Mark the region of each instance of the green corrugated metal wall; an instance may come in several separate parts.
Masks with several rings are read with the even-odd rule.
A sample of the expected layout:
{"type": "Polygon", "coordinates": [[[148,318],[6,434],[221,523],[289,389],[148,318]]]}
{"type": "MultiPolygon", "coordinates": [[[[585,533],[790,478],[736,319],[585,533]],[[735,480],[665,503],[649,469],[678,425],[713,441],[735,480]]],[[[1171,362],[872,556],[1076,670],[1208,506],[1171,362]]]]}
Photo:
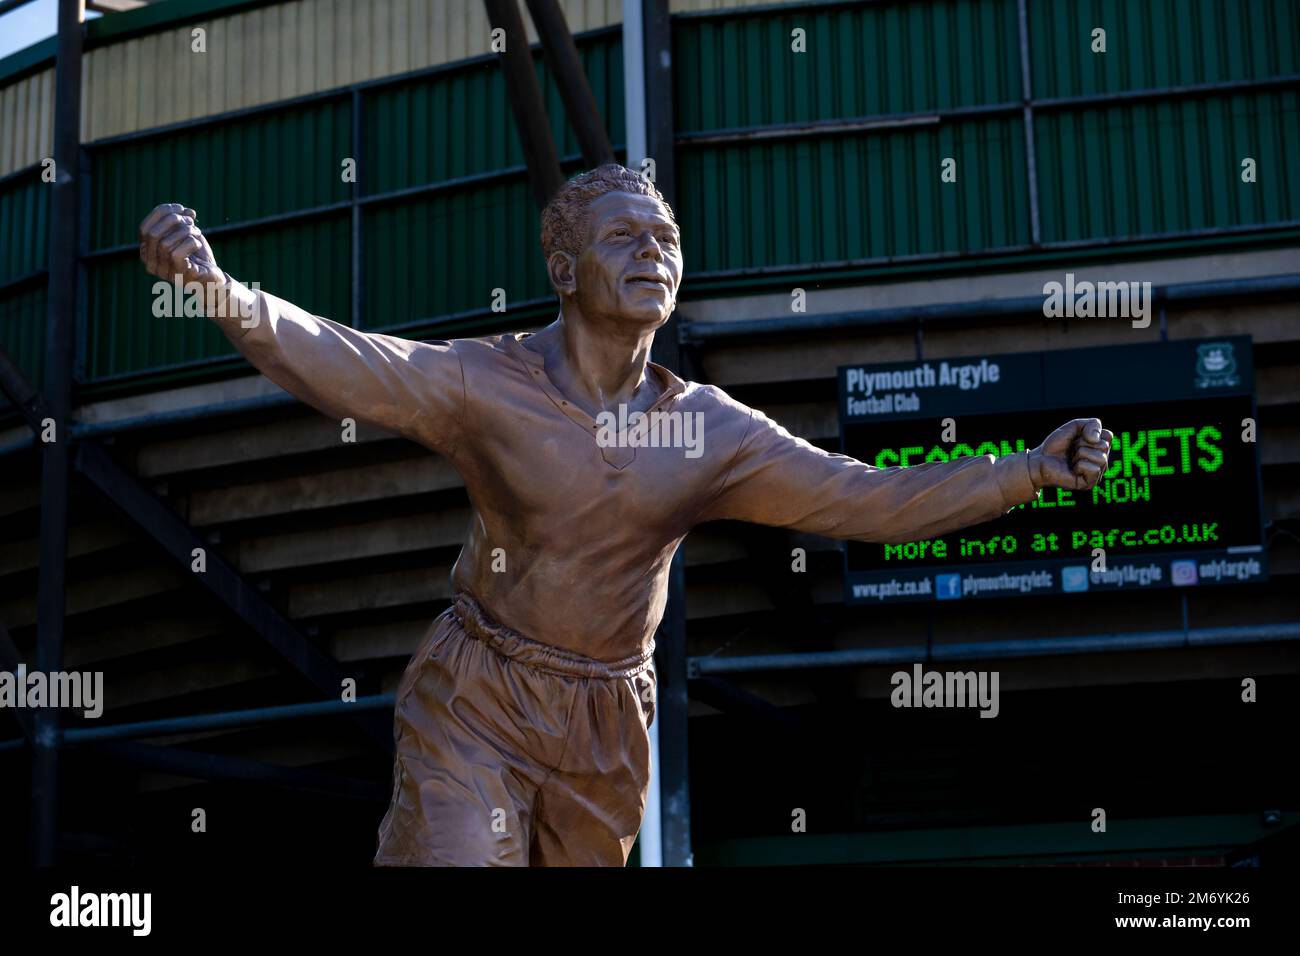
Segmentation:
{"type": "MultiPolygon", "coordinates": [[[[234,352],[216,325],[187,316],[157,318],[153,313],[155,278],[145,273],[136,253],[132,251],[96,265],[91,274],[87,336],[87,377],[98,379],[181,364],[234,352]]],[[[350,220],[346,212],[297,223],[212,239],[221,267],[242,281],[252,282],[317,314],[335,317],[346,323],[350,306],[350,220]]]]}
{"type": "MultiPolygon", "coordinates": [[[[1031,239],[1022,124],[1003,116],[897,129],[803,137],[792,141],[685,145],[679,152],[679,210],[690,269],[708,272],[970,251],[1027,244],[1031,239]],[[957,158],[959,187],[939,181],[945,157],[957,158]]],[[[913,114],[1019,101],[1021,85],[1016,0],[942,0],[938,2],[797,10],[759,16],[679,19],[674,32],[678,129],[686,133],[897,114],[913,114]],[[807,53],[792,52],[795,29],[803,29],[807,53]]]]}
{"type": "MultiPolygon", "coordinates": [[[[47,313],[47,289],[42,285],[36,288],[0,296],[0,343],[29,381],[38,388],[42,385],[44,376],[45,336],[47,313]]],[[[12,406],[7,397],[0,393],[0,408],[12,406]]]]}
{"type": "MultiPolygon", "coordinates": [[[[92,151],[91,250],[128,246],[124,251],[92,260],[89,270],[89,317],[86,341],[86,376],[99,379],[186,363],[234,352],[215,326],[188,318],[155,318],[152,311],[156,280],[143,271],[134,247],[140,220],[160,201],[179,201],[197,210],[200,225],[210,228],[346,201],[352,187],[342,179],[342,160],[351,154],[351,97],[344,96],[206,127],[187,129],[162,137],[128,141],[92,151]]],[[[325,216],[312,222],[277,225],[210,238],[223,268],[242,280],[256,282],[316,312],[347,320],[350,298],[349,219],[345,213],[325,216]]]]}
{"type": "Polygon", "coordinates": [[[781,143],[712,146],[682,150],[679,161],[679,212],[689,269],[703,271],[926,254],[1012,246],[1029,242],[1028,195],[1016,186],[1025,180],[1023,133],[1019,120],[999,118],[925,128],[781,143]],[[958,189],[939,180],[941,157],[960,156],[959,181],[979,184],[976,188],[958,189]]]}
{"type": "MultiPolygon", "coordinates": [[[[350,200],[352,185],[343,181],[341,161],[351,155],[352,96],[343,96],[147,139],[122,142],[93,150],[92,250],[133,244],[139,220],[156,202],[174,199],[197,209],[201,225],[211,228],[350,200]]],[[[539,297],[548,288],[536,244],[539,225],[523,171],[506,178],[368,207],[363,220],[366,263],[364,325],[378,328],[490,306],[493,288],[504,287],[508,303],[539,297]]],[[[364,132],[361,175],[366,196],[524,166],[500,70],[494,63],[483,63],[363,92],[364,132]]],[[[183,365],[234,352],[211,324],[152,317],[154,280],[142,271],[133,247],[91,262],[86,374],[94,380],[183,365]]],[[[211,236],[221,266],[237,277],[337,321],[351,322],[350,214],[345,211],[211,236]]],[[[594,90],[617,140],[623,125],[622,67],[616,35],[608,32],[579,44],[594,90]]],[[[538,67],[558,148],[564,153],[578,151],[555,86],[540,59],[538,67]]]]}
{"type": "Polygon", "coordinates": [[[0,189],[0,285],[41,270],[45,268],[48,252],[48,184],[42,183],[39,169],[12,177],[0,189]]]}
{"type": "Polygon", "coordinates": [[[1032,0],[1029,15],[1033,91],[1036,98],[1076,96],[1255,79],[1300,73],[1300,7],[1292,0],[1032,0]],[[1103,56],[1092,52],[1092,30],[1105,29],[1107,51],[1103,56]]]}
{"type": "MultiPolygon", "coordinates": [[[[488,62],[366,92],[365,99],[365,188],[368,195],[521,166],[524,161],[500,69],[494,63],[488,62]]],[[[614,141],[622,142],[624,115],[621,45],[616,33],[607,32],[579,43],[580,54],[599,108],[614,141]]],[[[544,62],[538,60],[537,71],[555,143],[561,155],[579,153],[578,143],[567,121],[563,104],[544,62]]]]}
{"type": "MultiPolygon", "coordinates": [[[[49,241],[48,228],[48,205],[50,193],[47,184],[41,182],[39,168],[9,177],[0,187],[0,287],[40,272],[46,268],[49,241]]],[[[0,293],[0,344],[32,383],[38,386],[43,381],[47,295],[44,280],[35,280],[37,284],[23,283],[0,293]]],[[[8,399],[0,393],[0,408],[9,407],[8,399]]]]}
{"type": "MultiPolygon", "coordinates": [[[[697,274],[1023,249],[1031,243],[1018,40],[1016,0],[936,0],[679,16],[674,23],[675,117],[687,141],[678,148],[678,201],[689,268],[697,274]],[[691,143],[689,136],[725,130],[1012,104],[1012,110],[887,129],[720,143],[691,143]],[[958,183],[940,182],[940,162],[948,155],[958,159],[958,183]],[[806,31],[807,53],[791,52],[791,30],[806,31]]],[[[366,207],[363,325],[384,329],[487,308],[497,287],[512,305],[548,295],[527,179],[513,168],[523,163],[499,69],[477,62],[401,83],[364,89],[363,184],[367,196],[481,175],[482,181],[366,207]]],[[[1042,242],[1092,241],[1300,221],[1300,173],[1296,90],[1274,89],[1035,110],[1042,242]],[[1258,183],[1241,183],[1239,162],[1249,156],[1258,162],[1258,183]]],[[[207,228],[349,200],[352,187],[340,180],[340,160],[351,153],[351,96],[339,96],[152,138],[93,147],[90,247],[131,246],[139,219],[157,201],[174,198],[195,206],[207,228]]],[[[1295,0],[1151,0],[1030,0],[1031,73],[1035,98],[1060,98],[1177,85],[1287,77],[1300,70],[1300,17],[1295,0]],[[1094,26],[1107,29],[1107,54],[1089,51],[1094,26]]],[[[228,343],[207,324],[153,319],[151,284],[129,249],[91,259],[85,371],[93,381],[230,355],[228,343]]],[[[236,275],[333,318],[349,322],[351,290],[349,214],[342,209],[305,222],[272,224],[213,237],[221,261],[236,275]]],[[[47,242],[45,196],[33,173],[0,187],[0,284],[41,268],[47,242]]],[[[579,49],[613,139],[621,143],[624,125],[621,50],[617,30],[579,38],[579,49]]],[[[0,340],[34,373],[44,317],[29,288],[0,292],[0,340]]],[[[552,126],[563,155],[578,152],[555,87],[538,61],[552,126]]]]}
{"type": "MultiPolygon", "coordinates": [[[[689,143],[679,149],[679,203],[689,267],[696,272],[726,272],[906,256],[973,253],[1028,246],[1032,241],[1022,118],[1019,113],[947,119],[935,126],[802,136],[785,142],[689,143]],[[957,184],[939,181],[945,157],[957,159],[957,184]]],[[[1016,0],[937,0],[929,3],[885,3],[709,18],[678,18],[674,33],[677,127],[687,134],[797,122],[845,120],[1018,103],[1022,96],[1016,0]],[[808,53],[791,52],[792,30],[804,29],[808,53]]],[[[1042,242],[1130,238],[1300,220],[1300,165],[1294,161],[1300,124],[1294,91],[1258,91],[1185,100],[1037,110],[1035,136],[1042,242]],[[1241,182],[1241,160],[1256,158],[1259,177],[1254,185],[1241,182]]],[[[1300,70],[1300,21],[1295,0],[1253,0],[1245,4],[1205,0],[1029,0],[1028,13],[1033,94],[1040,99],[1287,76],[1300,70]],[[1107,28],[1107,54],[1090,52],[1092,27],[1107,28]]]]}
{"type": "Polygon", "coordinates": [[[1185,232],[1210,228],[1258,225],[1280,220],[1300,220],[1300,111],[1300,98],[1294,90],[1087,109],[1039,116],[1035,128],[1038,145],[1042,233],[1045,242],[1185,232]],[[1247,157],[1257,160],[1257,182],[1242,182],[1242,160],[1247,157]]]}
{"type": "Polygon", "coordinates": [[[341,177],[341,159],[350,155],[351,105],[346,95],[323,102],[319,101],[212,126],[184,129],[166,136],[117,144],[93,151],[90,249],[136,243],[139,220],[163,196],[176,196],[200,212],[200,223],[209,227],[225,223],[246,221],[350,199],[350,187],[341,177]]]}
{"type": "Polygon", "coordinates": [[[857,8],[831,8],[715,18],[678,18],[674,31],[675,122],[679,133],[932,110],[1017,101],[1021,90],[1016,0],[944,0],[929,3],[879,3],[857,8]],[[792,53],[793,30],[804,29],[807,53],[792,53]]]}
{"type": "Polygon", "coordinates": [[[491,307],[494,288],[504,289],[507,306],[544,295],[548,287],[537,244],[539,227],[528,182],[513,181],[386,205],[367,214],[365,244],[369,262],[363,324],[371,328],[384,328],[431,316],[456,314],[491,307]]]}
{"type": "MultiPolygon", "coordinates": [[[[494,288],[504,289],[507,306],[550,294],[538,242],[540,223],[523,173],[441,193],[386,203],[367,210],[365,224],[366,279],[363,325],[380,328],[491,307],[494,288]]],[[[525,164],[501,74],[495,64],[490,63],[376,90],[366,95],[363,155],[368,157],[363,185],[367,196],[496,172],[525,164]]],[[[599,108],[615,144],[623,141],[624,113],[621,47],[617,33],[609,32],[579,42],[579,50],[599,108]]],[[[556,146],[562,156],[580,153],[556,86],[542,61],[537,69],[556,146]]]]}

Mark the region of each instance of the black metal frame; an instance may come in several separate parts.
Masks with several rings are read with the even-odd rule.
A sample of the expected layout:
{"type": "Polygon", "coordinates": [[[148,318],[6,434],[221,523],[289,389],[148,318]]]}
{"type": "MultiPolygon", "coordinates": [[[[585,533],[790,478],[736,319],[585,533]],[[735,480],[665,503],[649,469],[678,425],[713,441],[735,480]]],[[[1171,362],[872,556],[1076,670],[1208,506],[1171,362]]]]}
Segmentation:
{"type": "Polygon", "coordinates": [[[528,176],[537,206],[540,210],[558,190],[563,182],[557,151],[551,132],[530,49],[520,42],[526,35],[524,25],[516,0],[483,0],[492,30],[503,30],[507,41],[504,52],[498,55],[520,142],[525,156],[528,176]]]}
{"type": "MultiPolygon", "coordinates": [[[[42,484],[37,669],[50,673],[61,669],[65,593],[68,481],[55,488],[63,497],[50,501],[51,477],[48,463],[54,449],[62,449],[62,457],[142,530],[151,536],[176,563],[189,570],[195,549],[203,549],[207,569],[196,576],[199,582],[266,642],[288,664],[326,698],[341,701],[344,674],[330,657],[319,650],[176,514],[122,468],[97,444],[76,438],[66,423],[58,424],[60,439],[42,445],[47,468],[42,484]],[[62,518],[56,525],[49,517],[62,518]]],[[[33,749],[33,856],[38,865],[54,864],[58,847],[56,818],[59,753],[66,737],[76,737],[75,732],[64,734],[59,726],[57,708],[39,709],[28,735],[33,749]]],[[[44,398],[25,379],[0,348],[0,389],[20,408],[29,427],[39,434],[43,422],[54,417],[44,398]]],[[[387,754],[392,752],[393,742],[389,725],[356,708],[350,714],[368,739],[387,754]]],[[[210,755],[155,751],[152,766],[170,759],[178,771],[201,766],[210,755]]],[[[18,659],[7,633],[0,630],[0,657],[18,659]]],[[[50,333],[70,337],[66,321],[50,333]]],[[[95,734],[82,734],[87,741],[96,739],[95,734]]]]}
{"type": "MultiPolygon", "coordinates": [[[[357,712],[382,711],[393,707],[396,701],[395,693],[361,696],[350,702],[337,699],[298,704],[266,706],[235,711],[201,714],[67,730],[64,734],[65,744],[83,744],[114,740],[123,740],[199,732],[217,729],[243,728],[263,724],[338,715],[351,716],[357,712]]],[[[17,651],[0,624],[0,664],[9,669],[15,667],[18,660],[17,651]]],[[[0,742],[0,751],[14,749],[22,743],[21,739],[0,742]]],[[[19,717],[30,718],[26,711],[18,711],[19,717]]]]}
{"type": "MultiPolygon", "coordinates": [[[[54,425],[54,441],[43,442],[39,540],[37,669],[50,674],[61,670],[64,640],[69,487],[72,453],[70,431],[79,265],[80,190],[80,91],[82,71],[83,15],[81,0],[59,0],[54,139],[55,179],[51,210],[47,343],[45,361],[44,401],[30,387],[15,390],[10,397],[25,396],[24,409],[38,416],[31,425],[39,434],[47,423],[54,425]]],[[[33,731],[32,810],[33,858],[38,865],[52,865],[56,859],[61,720],[57,708],[43,708],[35,715],[33,731]]]]}
{"type": "Polygon", "coordinates": [[[1109,653],[1197,647],[1217,647],[1248,643],[1290,642],[1300,640],[1300,622],[1230,627],[1190,628],[1185,619],[1183,629],[1175,630],[1068,636],[1049,636],[997,641],[967,642],[934,646],[919,645],[846,649],[833,651],[777,654],[691,657],[689,664],[691,679],[723,675],[844,667],[889,666],[904,664],[1030,658],[1093,653],[1109,653]]]}
{"type": "Polygon", "coordinates": [[[555,75],[567,118],[578,139],[584,164],[592,168],[615,160],[609,135],[584,72],[574,40],[557,0],[527,0],[530,17],[540,38],[546,59],[555,75]]]}
{"type": "MultiPolygon", "coordinates": [[[[694,346],[717,340],[834,331],[873,329],[912,324],[920,326],[990,318],[1039,319],[1043,318],[1043,295],[896,307],[827,314],[800,314],[780,317],[729,321],[698,321],[685,319],[680,334],[683,345],[694,346]]],[[[1300,296],[1300,273],[1241,279],[1168,284],[1152,287],[1154,303],[1162,308],[1169,302],[1283,298],[1300,296]]]]}

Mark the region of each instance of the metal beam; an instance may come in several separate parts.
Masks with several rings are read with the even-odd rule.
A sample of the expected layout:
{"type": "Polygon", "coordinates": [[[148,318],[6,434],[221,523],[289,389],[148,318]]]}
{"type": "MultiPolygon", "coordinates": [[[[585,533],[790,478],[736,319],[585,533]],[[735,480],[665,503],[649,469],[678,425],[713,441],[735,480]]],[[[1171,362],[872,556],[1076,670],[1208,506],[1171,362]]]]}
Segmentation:
{"type": "MultiPolygon", "coordinates": [[[[21,660],[18,650],[5,626],[0,622],[0,670],[16,674],[21,660]]],[[[20,727],[23,737],[11,742],[19,746],[34,743],[35,737],[35,724],[31,713],[26,708],[13,708],[12,712],[20,727]]],[[[6,742],[0,745],[0,749],[9,749],[6,742]]]]}
{"type": "MultiPolygon", "coordinates": [[[[1022,49],[1022,87],[1028,92],[1020,100],[915,112],[882,113],[825,120],[765,124],[724,128],[677,134],[674,140],[678,146],[690,148],[709,145],[740,144],[763,141],[792,141],[894,129],[939,126],[972,119],[1019,115],[1027,121],[1027,129],[1032,135],[1033,113],[1038,112],[1062,112],[1130,103],[1185,99],[1218,95],[1245,94],[1290,89],[1300,83],[1300,75],[1294,74],[1263,79],[1167,88],[1142,89],[1110,94],[1035,100],[1031,96],[1027,39],[1022,49]]],[[[1027,159],[1036,164],[1033,138],[1031,134],[1026,141],[1027,159]]]]}
{"type": "MultiPolygon", "coordinates": [[[[741,522],[727,529],[740,542],[748,560],[747,575],[771,600],[772,609],[764,618],[764,627],[773,633],[798,633],[807,635],[804,643],[807,651],[814,652],[833,649],[832,629],[824,625],[824,615],[816,602],[810,581],[812,571],[794,572],[791,564],[796,538],[786,530],[741,522]]],[[[839,715],[856,698],[852,674],[837,670],[816,671],[806,680],[818,705],[834,716],[839,715]]],[[[692,698],[706,700],[696,691],[703,681],[693,679],[691,683],[692,698]]],[[[805,547],[804,561],[813,559],[805,547]]]]}
{"type": "Polygon", "coordinates": [[[395,692],[361,697],[353,701],[334,700],[275,706],[112,725],[71,729],[65,731],[64,739],[69,745],[117,739],[133,739],[220,729],[242,728],[262,724],[327,716],[349,715],[358,712],[391,710],[396,702],[395,692]]]}
{"type": "Polygon", "coordinates": [[[1018,18],[1019,46],[1022,81],[1022,113],[1025,142],[1026,174],[1032,244],[1037,245],[1041,242],[1037,165],[1030,57],[1027,0],[1018,0],[1018,18]]]}
{"type": "Polygon", "coordinates": [[[984,107],[964,108],[943,113],[923,113],[888,116],[757,125],[681,134],[676,137],[676,145],[684,147],[806,139],[876,131],[940,125],[941,121],[958,116],[988,116],[1015,111],[1018,107],[998,104],[984,107]]]}
{"type": "MultiPolygon", "coordinates": [[[[74,467],[186,570],[192,567],[195,548],[204,550],[207,571],[194,574],[198,581],[266,641],[272,649],[330,700],[338,699],[345,675],[331,658],[309,642],[288,619],[272,608],[252,586],[168,507],[119,466],[101,446],[83,441],[75,444],[74,467]]],[[[23,411],[29,426],[38,430],[48,410],[39,396],[0,348],[0,387],[23,411]]],[[[360,715],[355,719],[366,735],[388,754],[394,750],[390,727],[360,715]]]]}
{"type": "Polygon", "coordinates": [[[272,394],[149,413],[128,417],[95,422],[74,424],[72,431],[75,439],[83,439],[122,434],[130,431],[192,424],[240,415],[286,409],[301,405],[300,401],[290,394],[281,392],[272,394]]]}
{"type": "Polygon", "coordinates": [[[541,209],[559,189],[564,181],[522,18],[515,0],[484,0],[491,28],[504,30],[505,48],[499,56],[536,203],[541,209]]]}
{"type": "Polygon", "coordinates": [[[11,359],[6,351],[0,346],[0,389],[19,411],[27,425],[35,432],[39,434],[42,429],[41,422],[46,413],[43,397],[27,380],[11,359]]]}
{"type": "Polygon", "coordinates": [[[7,281],[0,284],[0,296],[6,297],[20,292],[45,286],[48,282],[48,272],[44,269],[40,269],[7,281]]]}
{"type": "Polygon", "coordinates": [[[1289,73],[1265,78],[1150,88],[1075,96],[1040,99],[1030,101],[1035,110],[1042,111],[1074,110],[1095,107],[1113,107],[1132,103],[1199,98],[1220,95],[1236,95],[1294,88],[1300,84],[1300,73],[1289,73]]]}
{"type": "Polygon", "coordinates": [[[676,200],[675,148],[676,138],[673,104],[674,91],[670,12],[668,0],[645,0],[641,3],[642,15],[643,64],[645,80],[645,119],[647,155],[655,160],[655,183],[670,204],[676,200]]]}
{"type": "MultiPolygon", "coordinates": [[[[684,321],[680,335],[685,343],[751,336],[794,334],[806,335],[817,332],[849,330],[908,324],[915,321],[935,322],[1018,316],[1042,318],[1043,298],[1042,294],[1016,298],[931,304],[818,315],[806,314],[785,317],[731,321],[684,321]]],[[[1171,284],[1152,288],[1156,302],[1194,301],[1200,303],[1223,299],[1238,299],[1244,297],[1282,297],[1300,294],[1300,273],[1254,278],[1171,284]]]]}
{"type": "Polygon", "coordinates": [[[785,710],[745,690],[729,680],[713,675],[690,680],[691,697],[725,712],[742,713],[747,716],[756,717],[778,730],[793,731],[800,729],[800,724],[785,710]]]}
{"type": "MultiPolygon", "coordinates": [[[[955,827],[948,824],[908,830],[895,826],[866,831],[732,839],[709,845],[703,852],[712,866],[870,865],[916,863],[935,865],[958,862],[1007,863],[1078,862],[1153,857],[1214,855],[1230,851],[1269,833],[1257,812],[1194,817],[1130,818],[1101,849],[1090,830],[1072,823],[1015,822],[955,827]]],[[[1281,809],[1286,820],[1295,815],[1289,801],[1281,809]]]]}
{"type": "Polygon", "coordinates": [[[750,296],[764,289],[760,282],[788,290],[791,282],[816,282],[825,278],[844,282],[846,270],[857,273],[846,278],[872,281],[861,272],[871,269],[877,279],[884,277],[895,279],[914,267],[938,267],[973,270],[1005,267],[1011,257],[1022,257],[1023,268],[1042,269],[1057,267],[1067,253],[1074,269],[1082,268],[1081,255],[1099,262],[1102,254],[1131,258],[1135,256],[1170,258],[1204,255],[1209,251],[1226,251],[1230,241],[1236,247],[1230,250],[1240,252],[1244,243],[1269,243],[1269,248],[1294,239],[1300,226],[1300,218],[1269,223],[1195,229],[1127,237],[1043,242],[1036,246],[1022,244],[971,251],[923,253],[703,271],[693,272],[692,288],[726,282],[750,296]],[[1200,240],[1217,240],[1212,246],[1200,240]]]}
{"type": "Polygon", "coordinates": [[[967,642],[932,646],[928,653],[924,647],[908,646],[851,649],[825,652],[752,655],[729,657],[713,656],[690,658],[692,675],[727,674],[855,666],[875,666],[907,663],[970,660],[1015,659],[1090,653],[1135,651],[1291,641],[1300,640],[1300,623],[1282,624],[1058,637],[1047,637],[997,641],[967,642]]]}
{"type": "MultiPolygon", "coordinates": [[[[43,442],[38,585],[38,629],[35,669],[51,674],[62,668],[65,617],[68,503],[72,438],[69,432],[79,279],[78,232],[80,221],[79,177],[81,80],[84,11],[81,0],[59,0],[55,85],[54,149],[55,175],[51,204],[45,380],[46,416],[53,428],[52,440],[43,442]]],[[[31,801],[33,862],[40,867],[55,864],[58,845],[57,824],[60,714],[56,708],[43,708],[35,716],[31,801]]]]}
{"type": "Polygon", "coordinates": [[[364,97],[359,90],[354,89],[351,94],[351,152],[354,163],[354,180],[351,186],[350,238],[351,270],[351,286],[350,323],[353,328],[360,329],[364,327],[364,246],[364,207],[361,201],[364,195],[363,178],[365,170],[364,144],[365,140],[364,97]]]}
{"type": "Polygon", "coordinates": [[[387,787],[373,781],[350,778],[305,769],[274,766],[248,759],[124,741],[114,741],[97,745],[94,751],[129,763],[140,768],[204,780],[224,780],[254,783],[382,804],[389,799],[390,793],[387,787]]]}
{"type": "MultiPolygon", "coordinates": [[[[196,548],[205,553],[206,571],[194,575],[197,581],[251,627],[286,662],[328,698],[339,698],[345,675],[330,658],[307,640],[288,619],[272,608],[244,578],[162,502],[118,466],[101,446],[81,441],[76,448],[75,467],[103,492],[104,496],[147,533],[183,568],[190,570],[196,548]]],[[[390,729],[360,715],[355,719],[370,739],[390,754],[394,748],[390,729]]]]}
{"type": "MultiPolygon", "coordinates": [[[[211,236],[241,235],[279,226],[311,222],[360,207],[365,208],[404,203],[416,199],[449,194],[482,186],[505,183],[528,174],[528,166],[511,166],[483,173],[476,173],[430,183],[358,195],[353,198],[253,219],[204,226],[204,235],[211,236]]],[[[95,261],[138,253],[138,243],[121,243],[90,250],[84,255],[87,260],[95,261]]],[[[42,270],[0,286],[0,295],[16,291],[20,285],[32,285],[46,275],[42,270]]],[[[568,164],[579,162],[582,158],[580,154],[561,156],[561,163],[568,164]]],[[[96,380],[101,381],[112,377],[104,376],[96,380]]]]}
{"type": "Polygon", "coordinates": [[[576,134],[585,164],[592,167],[615,162],[614,152],[594,95],[589,84],[572,35],[569,29],[562,10],[556,0],[527,0],[528,10],[541,41],[546,59],[556,80],[569,123],[576,134]]]}

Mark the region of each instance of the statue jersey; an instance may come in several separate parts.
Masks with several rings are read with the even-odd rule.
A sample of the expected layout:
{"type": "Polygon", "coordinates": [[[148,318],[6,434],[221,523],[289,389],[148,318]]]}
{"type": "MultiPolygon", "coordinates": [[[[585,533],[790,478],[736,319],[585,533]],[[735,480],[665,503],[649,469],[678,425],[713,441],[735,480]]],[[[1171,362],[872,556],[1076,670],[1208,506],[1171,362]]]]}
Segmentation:
{"type": "Polygon", "coordinates": [[[647,655],[664,610],[670,561],[685,535],[698,523],[721,519],[749,521],[844,539],[894,543],[927,538],[999,516],[1036,496],[1025,452],[999,458],[988,455],[882,469],[816,447],[714,386],[687,382],[654,362],[645,369],[660,394],[642,415],[617,408],[593,417],[553,384],[541,354],[529,348],[528,332],[424,343],[350,328],[228,279],[217,321],[240,353],[277,385],[332,418],[348,417],[404,436],[451,460],[463,478],[474,510],[464,546],[452,572],[454,590],[471,594],[492,620],[543,643],[607,663],[647,655]]]}

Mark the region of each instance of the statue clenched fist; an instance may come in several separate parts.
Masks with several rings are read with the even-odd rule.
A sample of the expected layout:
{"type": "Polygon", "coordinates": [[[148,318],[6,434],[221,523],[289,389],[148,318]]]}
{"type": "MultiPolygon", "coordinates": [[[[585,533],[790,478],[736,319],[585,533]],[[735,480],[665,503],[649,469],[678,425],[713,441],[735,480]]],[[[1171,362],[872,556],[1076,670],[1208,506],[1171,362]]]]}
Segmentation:
{"type": "Polygon", "coordinates": [[[1029,466],[1035,488],[1056,487],[1083,492],[1094,487],[1108,468],[1113,435],[1109,429],[1105,429],[1098,418],[1074,419],[1058,428],[1039,446],[1029,453],[1029,466]]]}
{"type": "Polygon", "coordinates": [[[143,220],[139,228],[140,258],[150,273],[165,281],[175,281],[178,276],[183,283],[225,284],[225,275],[218,266],[211,248],[196,223],[197,214],[193,210],[176,203],[166,203],[158,206],[143,220]]]}

